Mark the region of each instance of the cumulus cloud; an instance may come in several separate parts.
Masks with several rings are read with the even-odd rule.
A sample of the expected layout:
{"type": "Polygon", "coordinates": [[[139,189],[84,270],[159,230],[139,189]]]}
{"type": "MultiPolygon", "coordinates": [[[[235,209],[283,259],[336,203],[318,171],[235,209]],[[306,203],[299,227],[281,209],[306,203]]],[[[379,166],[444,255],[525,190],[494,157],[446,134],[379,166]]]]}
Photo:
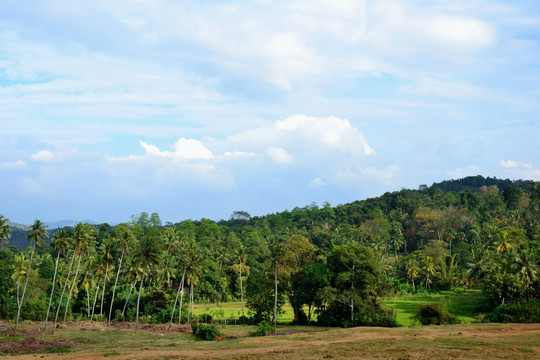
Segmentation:
{"type": "Polygon", "coordinates": [[[313,189],[320,188],[326,185],[326,184],[322,179],[318,178],[313,178],[309,183],[309,187],[313,189]]]}
{"type": "Polygon", "coordinates": [[[289,164],[293,162],[294,162],[294,158],[292,155],[288,154],[286,150],[282,148],[276,147],[270,147],[267,149],[267,153],[274,162],[278,164],[289,164]]]}
{"type": "Polygon", "coordinates": [[[527,179],[531,179],[536,181],[540,181],[540,169],[536,169],[534,165],[530,162],[524,162],[512,160],[501,160],[499,164],[508,174],[514,178],[527,179]]]}
{"type": "Polygon", "coordinates": [[[30,158],[35,161],[37,162],[41,162],[45,163],[50,161],[54,158],[54,154],[51,151],[47,150],[41,150],[36,153],[31,155],[30,158]]]}
{"type": "Polygon", "coordinates": [[[190,160],[193,159],[210,159],[214,157],[211,151],[206,148],[200,141],[193,139],[180,138],[174,145],[174,151],[161,151],[157,146],[151,145],[143,141],[140,141],[140,145],[144,148],[147,153],[148,154],[166,157],[169,158],[181,158],[190,160]]]}

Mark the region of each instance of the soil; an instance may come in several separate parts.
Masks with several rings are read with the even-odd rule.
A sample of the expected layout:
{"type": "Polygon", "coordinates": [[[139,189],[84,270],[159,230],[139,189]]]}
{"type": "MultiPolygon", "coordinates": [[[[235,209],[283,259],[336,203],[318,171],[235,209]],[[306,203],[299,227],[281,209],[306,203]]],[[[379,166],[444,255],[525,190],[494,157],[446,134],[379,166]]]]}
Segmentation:
{"type": "MultiPolygon", "coordinates": [[[[10,333],[12,325],[0,322],[0,335],[26,336],[25,340],[0,343],[0,354],[10,354],[9,359],[25,360],[43,358],[47,360],[68,359],[130,359],[134,360],[159,359],[184,359],[188,358],[205,359],[266,359],[314,359],[329,358],[344,359],[348,358],[379,359],[428,359],[433,357],[448,359],[488,358],[494,355],[500,359],[540,359],[540,324],[492,324],[469,326],[414,327],[393,329],[385,328],[371,328],[337,329],[326,332],[313,333],[291,330],[283,330],[282,335],[262,337],[246,337],[234,340],[226,339],[222,344],[231,341],[229,346],[218,349],[214,346],[200,342],[188,346],[196,349],[161,350],[157,348],[129,348],[110,353],[77,353],[78,338],[67,340],[41,341],[36,338],[35,334],[39,333],[41,324],[26,324],[27,327],[16,334],[10,333]],[[531,338],[532,343],[525,349],[519,344],[514,348],[493,350],[494,345],[509,339],[531,338]],[[55,353],[64,349],[73,349],[72,353],[55,353]],[[476,341],[482,341],[478,348],[471,348],[476,341]],[[453,338],[458,342],[454,345],[447,345],[453,338]]],[[[169,329],[168,324],[140,324],[140,329],[151,334],[162,334],[176,332],[188,333],[192,331],[189,325],[174,325],[169,329]]],[[[86,322],[65,325],[79,327],[79,331],[105,331],[106,324],[86,322]]],[[[118,329],[134,329],[134,323],[118,323],[113,325],[118,329]]]]}

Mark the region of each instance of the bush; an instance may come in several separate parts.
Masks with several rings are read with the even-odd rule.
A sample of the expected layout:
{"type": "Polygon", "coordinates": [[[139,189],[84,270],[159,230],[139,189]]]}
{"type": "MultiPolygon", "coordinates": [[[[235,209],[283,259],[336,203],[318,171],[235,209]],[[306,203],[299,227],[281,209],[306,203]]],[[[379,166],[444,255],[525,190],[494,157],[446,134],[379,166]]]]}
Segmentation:
{"type": "Polygon", "coordinates": [[[221,334],[219,330],[213,325],[209,324],[199,324],[197,332],[196,330],[196,335],[199,339],[207,341],[214,341],[217,337],[221,336],[221,334]]]}
{"type": "Polygon", "coordinates": [[[437,303],[425,304],[420,305],[420,309],[417,314],[411,317],[412,320],[419,321],[423,325],[433,325],[454,324],[458,323],[457,318],[449,312],[445,303],[441,302],[435,302],[437,303]]]}
{"type": "Polygon", "coordinates": [[[201,323],[211,323],[212,321],[212,316],[209,314],[205,314],[207,313],[199,315],[198,314],[198,318],[201,323]]]}
{"type": "Polygon", "coordinates": [[[497,307],[490,313],[486,315],[486,320],[490,322],[500,322],[507,323],[505,322],[520,323],[540,323],[540,299],[531,299],[529,300],[523,300],[513,303],[502,304],[497,307]]]}
{"type": "Polygon", "coordinates": [[[257,336],[265,336],[269,333],[273,332],[274,329],[273,328],[267,321],[262,321],[257,325],[258,327],[254,334],[252,335],[257,336]]]}
{"type": "Polygon", "coordinates": [[[196,334],[199,328],[199,322],[196,316],[193,316],[191,320],[190,319],[190,323],[192,330],[193,334],[196,334]]]}

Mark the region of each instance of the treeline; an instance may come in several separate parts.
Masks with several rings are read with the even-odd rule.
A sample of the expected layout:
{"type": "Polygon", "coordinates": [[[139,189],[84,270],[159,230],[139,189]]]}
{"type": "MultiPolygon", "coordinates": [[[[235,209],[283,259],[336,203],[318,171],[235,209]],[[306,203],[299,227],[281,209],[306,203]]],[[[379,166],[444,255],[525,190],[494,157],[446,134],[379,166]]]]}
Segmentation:
{"type": "MultiPolygon", "coordinates": [[[[254,218],[244,211],[236,211],[230,219],[217,222],[208,219],[162,224],[158,214],[143,213],[132,217],[132,222],[115,226],[82,224],[54,232],[50,237],[42,223],[38,221],[27,231],[28,248],[21,253],[15,246],[0,250],[0,318],[16,320],[25,319],[59,321],[70,319],[96,319],[104,321],[138,320],[140,315],[145,322],[190,322],[193,302],[242,301],[241,322],[273,321],[286,300],[293,306],[295,324],[311,323],[316,313],[317,324],[333,326],[378,325],[396,326],[394,316],[381,303],[381,297],[395,294],[454,289],[458,287],[478,288],[484,291],[486,320],[539,321],[540,219],[540,184],[535,182],[515,182],[501,190],[497,185],[482,185],[481,176],[446,182],[452,187],[456,183],[468,188],[458,191],[445,191],[437,184],[417,190],[401,190],[374,198],[333,207],[326,203],[254,218]]],[[[4,244],[9,237],[10,228],[6,218],[0,217],[0,238],[4,244]]]]}

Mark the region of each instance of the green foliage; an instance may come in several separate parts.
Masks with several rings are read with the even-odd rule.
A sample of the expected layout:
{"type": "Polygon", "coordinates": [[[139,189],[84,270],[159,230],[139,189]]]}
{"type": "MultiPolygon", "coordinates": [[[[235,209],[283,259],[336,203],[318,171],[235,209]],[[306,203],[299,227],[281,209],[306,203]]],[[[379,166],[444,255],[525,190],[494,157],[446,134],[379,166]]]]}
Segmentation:
{"type": "Polygon", "coordinates": [[[500,305],[493,310],[492,312],[487,314],[485,320],[492,322],[511,323],[540,323],[540,299],[525,299],[512,303],[508,303],[500,305]]]}
{"type": "Polygon", "coordinates": [[[200,324],[196,332],[196,335],[199,339],[207,341],[212,341],[216,340],[216,337],[218,337],[222,336],[221,332],[213,325],[209,324],[200,324]]]}
{"type": "Polygon", "coordinates": [[[272,333],[273,331],[274,330],[272,325],[271,325],[266,321],[262,321],[257,324],[257,329],[254,333],[253,336],[265,336],[269,333],[272,333]]]}
{"type": "Polygon", "coordinates": [[[193,334],[196,334],[199,328],[199,321],[197,317],[195,316],[193,316],[190,321],[190,325],[192,329],[193,334]]]}
{"type": "Polygon", "coordinates": [[[423,325],[437,325],[454,324],[458,323],[457,318],[448,311],[446,303],[441,301],[436,303],[424,304],[420,305],[420,309],[417,314],[412,317],[412,319],[419,322],[423,325]]]}

